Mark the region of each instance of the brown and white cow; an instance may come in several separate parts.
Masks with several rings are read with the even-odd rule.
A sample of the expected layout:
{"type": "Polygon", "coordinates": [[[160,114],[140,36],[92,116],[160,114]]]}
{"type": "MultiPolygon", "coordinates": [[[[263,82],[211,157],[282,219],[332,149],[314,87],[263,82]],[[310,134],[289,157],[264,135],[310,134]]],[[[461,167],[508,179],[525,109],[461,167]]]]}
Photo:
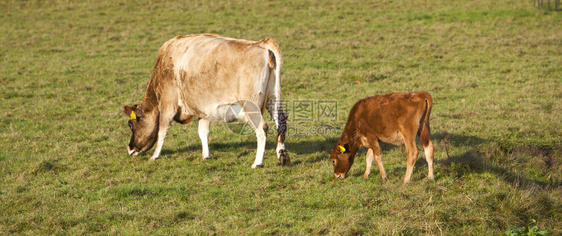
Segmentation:
{"type": "Polygon", "coordinates": [[[416,93],[393,93],[365,98],[357,102],[351,109],[348,120],[340,139],[332,149],[330,159],[334,167],[334,174],[336,178],[345,178],[353,163],[357,150],[362,147],[369,147],[366,157],[367,166],[363,178],[367,178],[370,172],[373,160],[376,160],[382,178],[386,180],[386,173],[383,166],[379,142],[380,141],[397,145],[405,144],[407,152],[407,168],[403,183],[409,183],[418,154],[415,138],[419,135],[428,164],[428,178],[433,180],[433,159],[434,151],[430,136],[430,126],[429,119],[433,101],[429,93],[425,92],[416,93]]]}
{"type": "Polygon", "coordinates": [[[157,144],[150,160],[158,159],[166,136],[173,120],[186,125],[195,117],[199,118],[199,134],[202,144],[202,159],[209,159],[208,136],[211,122],[229,122],[241,119],[251,124],[257,136],[257,152],[252,168],[263,166],[263,159],[266,140],[267,126],[262,116],[264,108],[268,110],[275,121],[278,130],[277,139],[277,156],[282,165],[288,165],[290,160],[284,145],[287,115],[281,105],[281,80],[282,56],[278,45],[271,39],[255,41],[229,38],[211,34],[178,36],[164,43],[160,50],[152,75],[147,87],[144,99],[140,105],[124,106],[123,111],[130,118],[129,125],[132,132],[130,143],[127,147],[129,155],[135,155],[148,150],[157,144]]]}

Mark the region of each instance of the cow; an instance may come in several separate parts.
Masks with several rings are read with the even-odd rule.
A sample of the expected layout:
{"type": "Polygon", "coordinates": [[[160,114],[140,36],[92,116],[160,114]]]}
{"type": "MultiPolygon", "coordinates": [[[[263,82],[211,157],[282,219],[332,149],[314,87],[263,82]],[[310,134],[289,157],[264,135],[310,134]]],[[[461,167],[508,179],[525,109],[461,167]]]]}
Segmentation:
{"type": "Polygon", "coordinates": [[[287,113],[283,110],[281,100],[281,71],[283,62],[279,46],[273,39],[268,38],[258,41],[228,38],[212,34],[180,35],[167,41],[161,47],[142,103],[123,107],[123,111],[129,119],[128,124],[132,134],[127,150],[129,155],[137,155],[152,148],[156,144],[154,151],[149,160],[155,160],[159,158],[165,138],[173,121],[187,125],[195,116],[199,119],[198,132],[202,145],[202,159],[209,159],[208,136],[211,122],[229,122],[241,120],[249,123],[254,130],[257,138],[257,152],[252,168],[262,167],[266,142],[267,126],[263,117],[263,110],[267,109],[277,126],[277,157],[282,165],[290,165],[290,159],[284,144],[286,128],[287,113]]]}
{"type": "Polygon", "coordinates": [[[357,150],[362,147],[367,147],[366,162],[366,170],[362,178],[367,179],[374,159],[376,160],[382,179],[386,179],[386,173],[383,166],[379,141],[397,145],[405,145],[407,152],[407,168],[403,183],[409,183],[418,154],[415,138],[417,134],[424,149],[426,160],[428,164],[428,178],[433,180],[433,159],[434,151],[430,136],[430,126],[429,119],[433,101],[431,95],[426,92],[417,92],[415,93],[392,93],[364,98],[356,103],[351,109],[347,122],[340,139],[331,150],[331,155],[330,159],[334,168],[334,174],[336,178],[345,178],[353,163],[357,150]]]}

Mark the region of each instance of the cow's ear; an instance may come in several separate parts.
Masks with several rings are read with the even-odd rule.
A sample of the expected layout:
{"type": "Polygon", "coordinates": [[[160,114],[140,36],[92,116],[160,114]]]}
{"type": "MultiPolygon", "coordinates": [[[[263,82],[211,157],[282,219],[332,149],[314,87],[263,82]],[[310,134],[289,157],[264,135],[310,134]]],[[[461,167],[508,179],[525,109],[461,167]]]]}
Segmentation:
{"type": "Polygon", "coordinates": [[[135,104],[134,106],[133,104],[133,108],[132,106],[134,112],[135,112],[136,117],[140,117],[139,118],[143,116],[143,113],[141,105],[139,105],[135,104]]]}
{"type": "Polygon", "coordinates": [[[124,106],[123,107],[123,111],[126,116],[129,117],[131,116],[133,109],[133,108],[126,105],[124,106]]]}
{"type": "Polygon", "coordinates": [[[130,107],[126,105],[123,107],[123,111],[124,113],[129,119],[134,120],[138,118],[142,117],[143,113],[142,114],[142,109],[140,105],[133,105],[133,107],[130,107]]]}

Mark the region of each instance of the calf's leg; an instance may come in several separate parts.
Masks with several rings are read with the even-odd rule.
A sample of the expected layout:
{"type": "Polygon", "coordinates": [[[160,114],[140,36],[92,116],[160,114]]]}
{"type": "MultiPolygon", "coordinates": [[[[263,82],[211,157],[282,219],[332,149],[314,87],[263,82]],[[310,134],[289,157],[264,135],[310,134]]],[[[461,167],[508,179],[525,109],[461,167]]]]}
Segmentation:
{"type": "Polygon", "coordinates": [[[434,179],[433,170],[434,148],[430,139],[430,128],[429,121],[421,123],[422,126],[419,133],[420,141],[424,149],[426,160],[428,164],[428,179],[432,180],[434,179]]]}
{"type": "Polygon", "coordinates": [[[386,179],[387,176],[383,165],[381,152],[380,151],[380,147],[378,142],[376,142],[371,144],[371,148],[368,150],[366,158],[367,160],[367,168],[365,173],[363,177],[365,179],[367,178],[370,172],[373,160],[376,161],[378,167],[380,172],[380,175],[382,179],[386,179]]]}
{"type": "Polygon", "coordinates": [[[428,163],[428,179],[433,180],[434,180],[433,169],[434,150],[433,146],[431,141],[429,141],[427,146],[423,146],[427,163],[428,163]]]}
{"type": "Polygon", "coordinates": [[[366,168],[365,172],[363,176],[363,179],[367,179],[368,175],[369,175],[371,170],[372,164],[375,158],[374,159],[373,150],[370,148],[369,148],[366,155],[366,168]]]}
{"type": "Polygon", "coordinates": [[[383,165],[381,151],[380,153],[380,148],[377,142],[377,149],[374,149],[374,157],[379,169],[381,178],[384,180],[386,180],[387,176],[383,165]]]}
{"type": "Polygon", "coordinates": [[[404,178],[404,183],[408,183],[410,181],[411,177],[418,154],[418,152],[415,141],[415,132],[414,135],[403,135],[407,152],[408,156],[407,157],[407,165],[406,174],[404,178]]]}

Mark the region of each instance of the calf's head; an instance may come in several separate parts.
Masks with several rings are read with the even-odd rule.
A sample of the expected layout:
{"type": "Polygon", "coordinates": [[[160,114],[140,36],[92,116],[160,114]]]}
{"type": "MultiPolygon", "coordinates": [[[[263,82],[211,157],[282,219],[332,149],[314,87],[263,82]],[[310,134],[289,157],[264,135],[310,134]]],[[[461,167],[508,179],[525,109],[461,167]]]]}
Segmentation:
{"type": "Polygon", "coordinates": [[[150,115],[145,115],[140,105],[133,105],[132,107],[126,106],[123,107],[123,111],[129,119],[128,124],[129,129],[133,132],[127,149],[129,155],[137,155],[141,153],[150,149],[155,143],[157,139],[157,128],[156,120],[150,115]]]}
{"type": "Polygon", "coordinates": [[[338,142],[331,150],[331,155],[330,160],[334,168],[334,174],[336,178],[345,178],[346,175],[354,161],[354,155],[352,155],[349,149],[349,145],[338,142]]]}

